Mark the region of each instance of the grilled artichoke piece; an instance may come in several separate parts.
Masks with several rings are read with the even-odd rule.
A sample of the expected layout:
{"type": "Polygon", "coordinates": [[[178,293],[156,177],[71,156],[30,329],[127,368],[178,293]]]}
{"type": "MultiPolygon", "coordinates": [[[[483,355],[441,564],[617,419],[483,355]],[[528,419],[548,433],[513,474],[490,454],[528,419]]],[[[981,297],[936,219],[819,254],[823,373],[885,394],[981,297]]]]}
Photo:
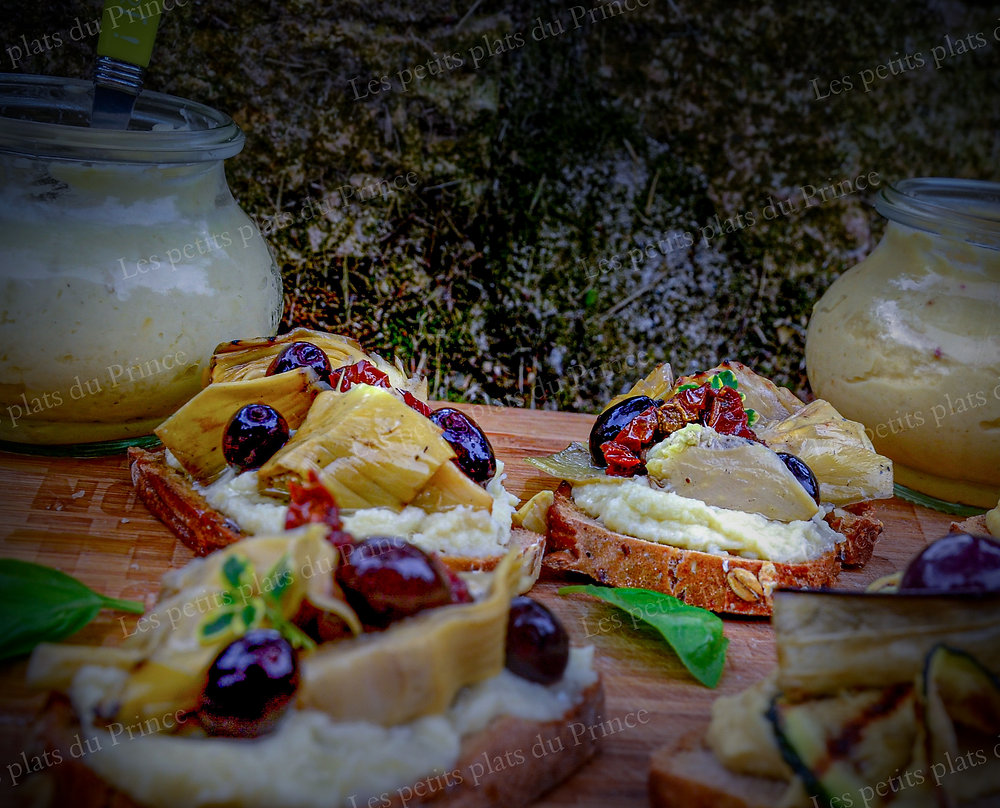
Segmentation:
{"type": "Polygon", "coordinates": [[[860,423],[846,419],[831,405],[823,400],[816,400],[792,415],[756,430],[759,438],[776,451],[789,452],[798,456],[811,468],[820,485],[821,500],[836,505],[845,505],[868,500],[891,497],[893,493],[892,461],[877,453],[860,423]]]}
{"type": "Polygon", "coordinates": [[[358,342],[345,336],[303,328],[297,328],[281,336],[225,342],[217,346],[206,371],[206,383],[238,381],[263,377],[272,361],[285,346],[293,342],[308,342],[322,349],[327,355],[333,369],[366,360],[388,375],[390,384],[396,389],[409,391],[422,400],[427,400],[427,381],[416,376],[408,378],[399,365],[393,365],[377,355],[366,353],[358,342]]]}
{"type": "Polygon", "coordinates": [[[786,522],[811,519],[819,510],[816,503],[774,451],[756,442],[736,436],[720,434],[709,428],[690,423],[650,449],[646,463],[650,478],[666,490],[722,508],[758,513],[769,519],[786,522]]]}
{"type": "Polygon", "coordinates": [[[786,591],[775,592],[773,617],[779,666],[778,686],[786,692],[831,693],[850,687],[882,687],[912,681],[922,670],[927,653],[939,642],[974,654],[983,665],[992,670],[1000,670],[1000,594],[910,594],[831,591],[786,591]]]}
{"type": "Polygon", "coordinates": [[[647,376],[635,383],[629,391],[612,399],[605,407],[605,411],[627,398],[644,395],[654,400],[667,398],[674,387],[674,377],[670,363],[662,363],[653,369],[647,376]]]}
{"type": "Polygon", "coordinates": [[[1000,792],[1000,767],[991,763],[983,765],[975,756],[977,750],[990,750],[1000,732],[1000,680],[969,653],[940,644],[928,656],[922,679],[922,688],[925,707],[927,759],[932,762],[931,775],[949,797],[948,805],[965,804],[975,799],[1000,792]],[[965,766],[966,761],[974,761],[976,766],[965,766]]]}
{"type": "Polygon", "coordinates": [[[319,709],[339,720],[366,720],[390,726],[444,711],[461,688],[498,674],[504,666],[505,640],[509,606],[519,580],[519,566],[514,552],[503,559],[493,574],[489,595],[474,603],[440,607],[393,624],[387,631],[364,636],[348,643],[324,645],[304,660],[299,702],[302,707],[319,709]]]}
{"type": "Polygon", "coordinates": [[[308,480],[310,470],[315,472],[342,509],[386,507],[398,510],[412,501],[445,462],[456,455],[443,436],[441,429],[424,416],[410,408],[386,389],[359,384],[345,393],[329,391],[319,395],[297,433],[259,471],[258,479],[262,491],[287,491],[288,479],[308,480]]]}
{"type": "MultiPolygon", "coordinates": [[[[895,791],[888,792],[888,800],[873,788],[908,770],[925,771],[919,734],[917,701],[914,686],[910,684],[884,689],[868,689],[832,697],[793,702],[780,695],[773,701],[769,714],[779,746],[786,761],[802,781],[816,805],[864,804],[873,808],[894,805],[895,791]]],[[[928,777],[918,785],[908,786],[901,803],[912,808],[934,808],[937,804],[928,777]]]]}
{"type": "Polygon", "coordinates": [[[243,381],[210,384],[155,429],[155,434],[194,478],[201,482],[209,481],[225,469],[227,464],[222,451],[223,434],[230,419],[242,406],[254,403],[268,404],[284,417],[290,429],[298,429],[319,391],[330,389],[309,367],[285,373],[243,381]]]}
{"type": "Polygon", "coordinates": [[[487,491],[464,474],[454,463],[449,461],[442,464],[409,504],[413,505],[429,512],[446,510],[456,506],[468,505],[478,510],[491,511],[494,500],[487,491]]]}
{"type": "Polygon", "coordinates": [[[315,524],[282,535],[250,537],[165,575],[159,601],[143,618],[143,629],[136,629],[118,649],[39,646],[30,663],[33,685],[45,687],[51,682],[70,683],[78,669],[89,664],[128,670],[128,677],[112,703],[103,705],[102,714],[122,716],[132,722],[195,709],[210,663],[227,644],[243,632],[247,606],[252,606],[261,625],[270,625],[270,618],[261,607],[261,600],[267,597],[283,620],[290,621],[307,600],[319,609],[338,615],[355,635],[361,632],[361,623],[354,612],[340,597],[332,576],[340,558],[337,550],[326,539],[327,529],[315,524]],[[231,630],[211,630],[227,612],[232,615],[231,630]]]}

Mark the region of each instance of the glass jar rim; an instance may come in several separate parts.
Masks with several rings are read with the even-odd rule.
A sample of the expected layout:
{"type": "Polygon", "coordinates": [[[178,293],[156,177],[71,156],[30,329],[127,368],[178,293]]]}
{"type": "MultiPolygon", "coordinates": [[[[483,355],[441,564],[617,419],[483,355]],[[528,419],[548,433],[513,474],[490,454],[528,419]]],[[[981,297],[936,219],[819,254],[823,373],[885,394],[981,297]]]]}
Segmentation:
{"type": "Polygon", "coordinates": [[[875,202],[876,210],[890,220],[918,229],[992,249],[1000,249],[1000,182],[952,178],[925,177],[905,179],[894,185],[890,184],[883,188],[875,202]]]}
{"type": "Polygon", "coordinates": [[[236,123],[227,115],[200,103],[165,94],[144,90],[138,95],[128,131],[90,128],[88,124],[93,100],[94,83],[86,80],[50,76],[0,73],[0,152],[38,158],[101,162],[153,164],[182,164],[221,160],[233,156],[242,150],[246,138],[236,123]]]}

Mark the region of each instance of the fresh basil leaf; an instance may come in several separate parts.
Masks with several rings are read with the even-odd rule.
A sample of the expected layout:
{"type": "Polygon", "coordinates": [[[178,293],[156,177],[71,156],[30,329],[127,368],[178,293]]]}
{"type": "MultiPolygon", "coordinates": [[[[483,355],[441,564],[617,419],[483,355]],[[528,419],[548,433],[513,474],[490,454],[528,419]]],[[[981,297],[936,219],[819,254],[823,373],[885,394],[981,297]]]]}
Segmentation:
{"type": "Polygon", "coordinates": [[[235,589],[239,587],[246,572],[251,563],[248,560],[234,553],[228,556],[223,564],[222,569],[223,576],[225,580],[231,588],[235,589]]]}
{"type": "Polygon", "coordinates": [[[285,552],[267,574],[262,584],[263,594],[276,602],[280,602],[282,597],[294,580],[293,574],[291,569],[289,556],[285,552]]]}
{"type": "Polygon", "coordinates": [[[258,606],[258,599],[255,598],[246,604],[242,609],[240,613],[240,618],[246,631],[253,629],[257,624],[262,611],[258,606]]]}
{"type": "Polygon", "coordinates": [[[728,640],[723,634],[723,622],[717,615],[705,609],[688,605],[671,596],[645,589],[631,588],[614,588],[592,585],[577,585],[559,588],[559,595],[587,594],[624,610],[633,617],[633,622],[642,621],[657,629],[690,673],[701,683],[713,688],[717,685],[723,671],[728,640]]]}
{"type": "Polygon", "coordinates": [[[200,635],[203,640],[209,640],[229,629],[236,615],[236,611],[226,611],[213,618],[203,623],[199,628],[200,635]]]}
{"type": "Polygon", "coordinates": [[[141,602],[110,598],[99,594],[71,576],[53,568],[15,559],[0,559],[0,659],[7,659],[29,653],[38,643],[58,641],[83,628],[104,608],[140,614],[145,610],[141,602]]]}

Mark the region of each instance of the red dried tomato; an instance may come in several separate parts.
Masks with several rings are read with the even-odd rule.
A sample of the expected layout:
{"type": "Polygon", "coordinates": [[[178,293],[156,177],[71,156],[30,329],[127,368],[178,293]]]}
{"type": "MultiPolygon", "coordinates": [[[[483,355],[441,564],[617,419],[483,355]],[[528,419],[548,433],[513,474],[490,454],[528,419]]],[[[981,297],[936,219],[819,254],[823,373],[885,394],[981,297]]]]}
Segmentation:
{"type": "Polygon", "coordinates": [[[409,392],[407,391],[402,391],[403,402],[416,411],[429,418],[433,411],[428,405],[418,399],[409,392]]]}
{"type": "Polygon", "coordinates": [[[704,384],[699,387],[680,391],[669,399],[681,407],[689,423],[699,421],[708,406],[710,406],[712,389],[709,384],[704,384]]]}
{"type": "Polygon", "coordinates": [[[724,387],[714,391],[711,404],[704,418],[704,425],[711,427],[721,434],[735,435],[753,440],[757,440],[755,433],[749,428],[748,417],[738,391],[730,387],[724,387]]]}
{"type": "Polygon", "coordinates": [[[290,530],[306,524],[317,523],[326,525],[329,529],[327,539],[336,547],[354,542],[351,535],[343,531],[343,526],[339,516],[339,509],[333,496],[320,481],[315,471],[310,469],[308,481],[304,484],[294,480],[289,481],[290,502],[286,516],[285,529],[290,530]]]}
{"type": "Polygon", "coordinates": [[[607,462],[606,474],[610,476],[634,476],[643,466],[642,461],[627,447],[623,446],[615,441],[609,441],[601,445],[601,450],[607,462]]]}
{"type": "Polygon", "coordinates": [[[371,363],[366,360],[362,360],[354,364],[335,369],[331,373],[331,384],[334,389],[345,393],[355,384],[362,383],[377,387],[391,388],[387,374],[379,370],[371,363]]]}
{"type": "Polygon", "coordinates": [[[616,435],[613,442],[629,449],[636,455],[646,446],[653,442],[656,436],[658,421],[655,406],[651,406],[637,415],[616,435]]]}

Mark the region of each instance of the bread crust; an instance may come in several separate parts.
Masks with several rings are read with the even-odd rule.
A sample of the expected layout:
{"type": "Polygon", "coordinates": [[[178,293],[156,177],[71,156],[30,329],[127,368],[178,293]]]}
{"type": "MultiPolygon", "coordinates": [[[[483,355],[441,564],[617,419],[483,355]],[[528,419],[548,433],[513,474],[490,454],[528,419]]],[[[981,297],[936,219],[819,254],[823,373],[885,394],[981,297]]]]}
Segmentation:
{"type": "Polygon", "coordinates": [[[992,536],[987,526],[985,514],[980,514],[975,516],[969,517],[961,521],[953,521],[950,526],[950,531],[954,533],[966,533],[983,536],[992,536]]]}
{"type": "MultiPolygon", "coordinates": [[[[431,777],[400,789],[391,802],[391,808],[405,808],[416,805],[432,805],[438,808],[491,808],[527,806],[586,763],[597,751],[599,733],[582,732],[581,727],[593,727],[599,723],[604,707],[603,685],[599,679],[583,691],[580,701],[557,720],[543,722],[511,717],[498,718],[483,730],[463,738],[458,761],[454,770],[463,775],[462,779],[431,777]],[[480,775],[475,763],[504,757],[513,750],[523,751],[524,762],[513,766],[499,766],[480,775]],[[529,752],[541,736],[547,747],[561,750],[537,758],[529,752]]],[[[45,793],[46,800],[32,803],[36,808],[72,805],[76,808],[143,808],[138,803],[106,782],[85,764],[85,758],[72,755],[71,747],[81,730],[69,701],[64,695],[56,694],[51,697],[36,725],[37,744],[51,754],[58,749],[60,762],[35,777],[45,780],[43,789],[35,786],[34,794],[45,793]]]]}
{"type": "Polygon", "coordinates": [[[808,563],[789,564],[688,550],[632,537],[612,531],[577,508],[571,499],[571,486],[562,483],[548,512],[547,554],[543,564],[552,570],[581,572],[604,584],[619,587],[636,587],[650,589],[677,597],[689,604],[720,612],[751,616],[771,615],[773,590],[784,587],[824,587],[835,583],[840,567],[838,556],[832,551],[808,563]],[[761,591],[756,593],[747,573],[752,576],[761,591]]]}
{"type": "Polygon", "coordinates": [[[863,567],[872,559],[875,546],[883,530],[883,523],[872,516],[874,509],[870,503],[861,503],[854,505],[834,508],[824,519],[831,527],[845,538],[837,546],[838,559],[844,567],[863,567]]]}
{"type": "Polygon", "coordinates": [[[652,753],[648,785],[651,808],[775,808],[788,788],[789,782],[734,773],[724,767],[702,740],[702,732],[696,731],[679,737],[675,743],[660,748],[652,753]]]}
{"type": "MultiPolygon", "coordinates": [[[[246,537],[235,522],[214,509],[195,488],[190,478],[166,463],[164,450],[150,451],[132,446],[128,451],[132,481],[138,495],[149,511],[168,527],[187,546],[201,557],[246,537]]],[[[511,547],[517,549],[522,561],[523,576],[533,582],[540,573],[545,545],[545,536],[520,528],[513,528],[511,535],[511,547]]],[[[442,556],[442,560],[455,571],[489,571],[495,568],[503,556],[442,556]]]]}

